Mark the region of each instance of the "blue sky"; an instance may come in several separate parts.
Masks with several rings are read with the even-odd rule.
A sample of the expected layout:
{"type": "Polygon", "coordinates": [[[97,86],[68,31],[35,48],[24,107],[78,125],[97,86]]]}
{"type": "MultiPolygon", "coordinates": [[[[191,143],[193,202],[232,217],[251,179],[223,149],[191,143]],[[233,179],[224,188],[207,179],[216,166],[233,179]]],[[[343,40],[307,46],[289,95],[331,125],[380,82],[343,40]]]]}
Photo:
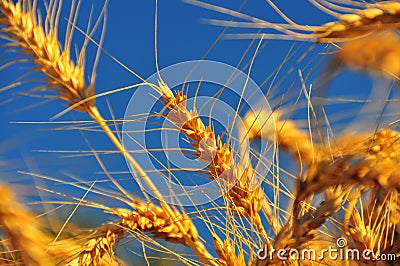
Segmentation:
{"type": "MultiPolygon", "coordinates": [[[[2,152],[5,159],[15,158],[18,162],[18,167],[9,165],[8,168],[26,169],[29,160],[39,171],[55,173],[60,169],[57,158],[63,154],[37,152],[44,150],[62,150],[88,148],[77,130],[53,130],[59,125],[39,124],[16,124],[12,122],[49,122],[52,117],[64,109],[66,103],[58,100],[42,104],[42,99],[22,96],[18,96],[38,84],[26,81],[22,86],[6,91],[2,96],[1,128],[2,152]]],[[[107,25],[104,45],[104,49],[128,67],[145,78],[155,73],[154,32],[155,1],[119,1],[111,0],[108,5],[107,14],[107,25]]],[[[158,26],[158,56],[160,68],[188,60],[194,60],[202,58],[224,28],[210,25],[204,22],[204,18],[214,18],[231,19],[229,17],[175,0],[159,1],[158,26]]],[[[137,83],[139,80],[108,56],[103,53],[97,70],[96,92],[98,93],[137,83]]],[[[282,41],[268,41],[254,63],[252,77],[259,85],[275,70],[292,46],[292,42],[282,41]]],[[[231,40],[221,39],[205,58],[236,66],[252,40],[231,40]]],[[[17,64],[0,72],[2,79],[1,86],[7,86],[23,74],[29,73],[33,65],[17,64]]],[[[115,117],[122,117],[132,91],[114,94],[107,98],[115,117]]],[[[101,7],[97,1],[83,1],[77,26],[85,29],[92,6],[94,7],[93,13],[98,14],[101,7]]],[[[250,14],[278,19],[263,1],[253,3],[244,9],[250,14]]],[[[57,122],[88,119],[87,115],[77,112],[71,112],[55,121],[57,122]]],[[[88,55],[86,77],[89,77],[95,54],[95,45],[90,45],[88,55]]],[[[68,15],[68,11],[65,7],[61,15],[59,34],[62,38],[68,15]]],[[[250,46],[249,52],[244,58],[242,66],[249,62],[255,51],[256,43],[250,46]]],[[[76,171],[83,175],[93,172],[89,170],[83,173],[80,166],[66,163],[68,170],[76,171]]],[[[99,135],[91,140],[107,148],[113,147],[99,135]]],[[[109,117],[109,112],[105,98],[97,100],[99,106],[109,117]]],[[[285,7],[292,12],[297,20],[311,19],[303,13],[300,18],[294,7],[285,7]]],[[[75,42],[78,48],[83,37],[77,30],[75,42]]],[[[232,1],[228,7],[235,9],[239,8],[241,1],[232,1]]],[[[310,44],[299,43],[299,49],[305,51],[310,44]]],[[[321,21],[327,16],[319,12],[321,21]]],[[[268,90],[270,82],[267,82],[263,90],[268,90]]],[[[11,178],[15,180],[14,174],[11,170],[11,178]]],[[[312,22],[318,19],[311,16],[312,22]]],[[[280,76],[285,77],[283,70],[280,76]]],[[[274,94],[279,97],[279,93],[274,94]]]]}
{"type": "MultiPolygon", "coordinates": [[[[114,149],[109,141],[100,133],[75,130],[59,130],[62,124],[22,124],[13,122],[49,122],[50,118],[65,108],[65,103],[58,100],[36,106],[42,99],[18,96],[19,92],[26,91],[33,83],[26,82],[23,86],[9,90],[0,96],[1,102],[13,100],[1,105],[0,163],[8,162],[0,172],[7,182],[32,183],[30,176],[16,173],[17,170],[32,172],[62,179],[77,178],[81,180],[91,180],[104,177],[95,159],[90,156],[68,158],[68,153],[55,151],[79,151],[88,149],[86,137],[95,150],[114,149]]],[[[223,30],[222,27],[212,26],[203,20],[209,18],[230,19],[229,16],[187,4],[177,0],[161,0],[158,4],[158,58],[160,68],[184,61],[201,59],[223,30]]],[[[154,32],[155,1],[125,1],[109,0],[107,12],[107,25],[104,45],[104,49],[132,70],[146,79],[155,72],[154,32]]],[[[264,40],[250,76],[259,84],[263,84],[262,89],[265,93],[272,87],[272,92],[268,95],[272,107],[277,104],[281,96],[293,86],[291,96],[293,101],[301,89],[299,81],[298,70],[303,70],[305,76],[311,69],[309,63],[314,64],[319,53],[326,52],[326,44],[314,47],[312,43],[275,40],[264,40]],[[263,83],[279,66],[290,50],[292,56],[289,61],[276,76],[263,83]],[[303,61],[296,62],[303,53],[308,53],[303,61]]],[[[134,84],[140,81],[103,52],[97,71],[96,93],[103,92],[134,84]]],[[[239,68],[244,66],[252,59],[258,43],[251,40],[233,40],[222,38],[205,58],[236,66],[249,46],[249,50],[239,68]]],[[[306,25],[320,25],[333,19],[306,1],[281,1],[280,6],[292,19],[306,25]]],[[[339,76],[332,84],[331,91],[338,95],[349,94],[354,95],[367,93],[372,87],[371,79],[360,73],[348,73],[339,76]]],[[[125,91],[98,100],[98,105],[106,117],[122,118],[133,91],[125,91]]],[[[249,1],[243,8],[245,13],[274,22],[284,22],[264,1],[249,1]]],[[[20,64],[0,71],[1,86],[5,86],[24,73],[31,71],[32,64],[25,69],[20,64]]],[[[101,7],[96,1],[83,1],[78,26],[85,28],[92,4],[96,15],[101,7]]],[[[124,161],[117,155],[102,156],[110,172],[127,171],[124,161]]],[[[53,122],[85,120],[89,119],[87,115],[77,112],[71,112],[53,122]]],[[[308,86],[316,82],[316,75],[322,72],[325,61],[313,68],[307,82],[308,86]]],[[[242,0],[228,1],[215,1],[211,2],[236,10],[242,5],[242,0]]],[[[306,116],[304,103],[294,108],[294,117],[301,120],[303,124],[306,116]]],[[[89,69],[93,61],[95,45],[90,45],[87,62],[89,69]]],[[[339,110],[343,114],[343,105],[332,109],[333,114],[339,110]]],[[[36,194],[35,189],[25,189],[28,195],[36,194]]],[[[289,110],[294,105],[288,101],[284,107],[289,110]]],[[[83,38],[77,31],[76,36],[77,43],[83,38]]],[[[237,29],[230,29],[231,33],[242,32],[237,29]]],[[[68,13],[62,12],[62,18],[66,17],[68,13]]],[[[326,61],[330,57],[320,56],[326,61]]],[[[345,117],[350,117],[349,113],[344,112],[345,117]]],[[[76,196],[81,196],[81,192],[76,192],[76,196]]],[[[62,190],[62,185],[55,188],[62,190]]],[[[60,22],[66,24],[65,19],[60,22]]]]}

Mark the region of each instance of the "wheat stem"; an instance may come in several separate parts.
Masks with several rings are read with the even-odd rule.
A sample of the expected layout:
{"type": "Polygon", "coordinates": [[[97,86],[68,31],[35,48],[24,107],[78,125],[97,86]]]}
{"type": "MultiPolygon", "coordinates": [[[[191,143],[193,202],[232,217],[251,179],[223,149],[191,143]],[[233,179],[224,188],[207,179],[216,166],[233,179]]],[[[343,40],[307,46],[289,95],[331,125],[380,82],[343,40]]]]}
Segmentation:
{"type": "MultiPolygon", "coordinates": [[[[103,130],[120,152],[127,160],[149,187],[159,201],[161,206],[168,215],[173,219],[176,217],[176,214],[166,202],[156,186],[146,173],[131,155],[126,150],[112,131],[98,110],[94,105],[88,112],[96,122],[100,125],[103,130]]],[[[188,244],[188,245],[195,253],[202,262],[202,263],[211,262],[212,257],[202,245],[200,242],[194,243],[192,239],[184,233],[184,237],[188,244]]],[[[182,225],[180,221],[177,221],[177,226],[181,232],[185,232],[184,226],[182,225]]]]}
{"type": "MultiPolygon", "coordinates": [[[[37,63],[42,73],[46,75],[51,87],[57,87],[60,98],[69,101],[74,108],[76,110],[88,113],[100,126],[120,152],[143,179],[153,192],[164,210],[173,218],[176,215],[169,205],[164,201],[163,197],[147,174],[125,149],[109,127],[94,104],[94,83],[87,87],[84,80],[84,70],[83,59],[76,66],[70,58],[68,50],[61,51],[57,36],[57,22],[50,22],[50,30],[46,31],[37,22],[36,16],[34,11],[28,12],[24,12],[24,7],[19,0],[15,5],[12,1],[1,0],[1,5],[2,11],[5,16],[0,22],[7,26],[6,31],[11,35],[18,40],[18,45],[34,56],[33,61],[37,63]],[[82,104],[76,104],[82,102],[82,104]]],[[[185,236],[189,245],[204,264],[211,259],[211,255],[207,253],[205,249],[201,252],[189,237],[185,236]]],[[[85,52],[83,48],[80,54],[81,59],[85,56],[85,52]]],[[[183,231],[183,227],[178,221],[177,226],[183,231]]]]}

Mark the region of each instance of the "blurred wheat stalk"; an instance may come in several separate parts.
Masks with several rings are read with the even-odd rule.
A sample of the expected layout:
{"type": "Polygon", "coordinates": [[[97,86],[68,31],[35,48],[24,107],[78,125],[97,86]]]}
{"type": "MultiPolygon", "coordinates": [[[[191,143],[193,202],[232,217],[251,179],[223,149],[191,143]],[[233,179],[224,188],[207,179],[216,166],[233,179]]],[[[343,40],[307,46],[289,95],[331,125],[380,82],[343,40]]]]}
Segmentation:
{"type": "MultiPolygon", "coordinates": [[[[265,260],[257,259],[257,253],[264,241],[269,250],[313,249],[319,251],[330,245],[335,246],[337,237],[345,237],[348,241],[347,249],[371,250],[373,259],[383,254],[395,254],[397,260],[400,255],[400,216],[399,212],[400,168],[400,133],[390,128],[380,129],[374,134],[360,132],[354,135],[335,136],[334,140],[315,141],[314,132],[300,129],[295,122],[287,119],[279,111],[272,113],[250,113],[244,118],[247,126],[246,134],[250,139],[267,138],[276,132],[278,146],[291,154],[301,170],[293,174],[296,178],[296,189],[291,195],[291,206],[283,217],[272,210],[280,207],[278,202],[271,202],[260,187],[254,190],[249,188],[255,173],[251,165],[241,165],[232,158],[233,151],[213,130],[211,126],[206,126],[195,111],[186,109],[184,90],[174,94],[160,77],[159,84],[150,84],[161,96],[170,121],[189,139],[197,155],[213,154],[212,163],[208,165],[210,179],[218,180],[222,173],[229,173],[229,180],[238,180],[225,194],[219,218],[226,227],[209,228],[214,244],[213,250],[206,246],[204,238],[198,231],[191,216],[183,208],[179,209],[167,203],[146,172],[125,149],[98,110],[95,101],[95,69],[92,74],[89,87],[85,81],[85,49],[102,16],[88,34],[75,63],[70,54],[74,26],[69,24],[64,44],[58,41],[58,10],[62,2],[51,1],[43,25],[36,9],[36,1],[17,1],[1,0],[1,15],[2,35],[9,40],[8,47],[21,48],[22,53],[35,63],[46,78],[49,89],[54,87],[59,98],[68,102],[70,109],[86,113],[98,124],[120,152],[154,192],[158,200],[157,204],[133,198],[111,175],[107,176],[121,194],[120,201],[131,208],[111,208],[94,202],[91,206],[115,215],[116,220],[94,229],[84,242],[76,240],[51,239],[42,228],[35,225],[33,216],[16,202],[8,188],[0,187],[3,202],[0,207],[0,222],[5,236],[2,242],[1,261],[8,264],[45,265],[61,264],[74,265],[119,265],[124,264],[113,254],[122,240],[129,237],[150,235],[148,243],[158,238],[190,247],[198,260],[165,249],[187,265],[300,265],[314,265],[373,264],[365,260],[343,261],[325,257],[322,261],[289,259],[283,262],[275,258],[265,260]],[[258,239],[248,239],[253,233],[258,239]]],[[[400,2],[386,2],[368,5],[357,9],[356,2],[343,1],[343,5],[354,6],[352,15],[330,10],[339,20],[321,26],[309,27],[297,25],[295,29],[313,31],[307,36],[288,30],[295,24],[281,12],[282,17],[289,22],[288,26],[269,23],[237,12],[195,1],[189,2],[251,21],[244,24],[213,20],[214,24],[234,26],[271,27],[298,38],[314,37],[316,42],[341,42],[334,64],[344,64],[380,73],[398,80],[400,69],[399,37],[395,31],[400,25],[400,2]]],[[[333,4],[326,1],[311,1],[326,13],[333,4]]],[[[284,193],[283,183],[273,188],[276,194],[284,193]]],[[[333,5],[340,11],[349,10],[338,5],[333,5]]],[[[73,10],[69,22],[76,20],[73,10]]],[[[379,261],[385,266],[394,261],[379,261]]],[[[279,10],[273,2],[267,0],[274,9],[279,10]]],[[[247,38],[254,35],[240,35],[247,38]]],[[[199,213],[199,217],[208,217],[199,213]]]]}

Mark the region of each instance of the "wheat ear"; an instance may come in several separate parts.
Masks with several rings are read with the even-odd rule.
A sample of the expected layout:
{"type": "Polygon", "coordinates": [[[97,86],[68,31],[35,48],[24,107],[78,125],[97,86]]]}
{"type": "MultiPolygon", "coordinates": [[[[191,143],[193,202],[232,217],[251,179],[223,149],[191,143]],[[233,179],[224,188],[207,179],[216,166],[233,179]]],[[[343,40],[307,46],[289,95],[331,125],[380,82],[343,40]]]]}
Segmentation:
{"type": "MultiPolygon", "coordinates": [[[[360,206],[361,211],[356,208],[353,208],[350,216],[349,225],[346,233],[349,235],[352,241],[351,246],[361,251],[368,249],[372,251],[372,255],[375,259],[379,254],[399,254],[400,241],[399,234],[396,230],[399,220],[398,192],[393,190],[388,192],[385,191],[386,196],[382,200],[377,197],[371,196],[370,204],[364,204],[360,206]]],[[[359,198],[358,201],[362,202],[359,198]]]]}
{"type": "Polygon", "coordinates": [[[70,58],[70,54],[68,50],[61,50],[58,40],[57,31],[55,27],[50,30],[52,32],[45,32],[38,23],[33,9],[29,13],[24,7],[19,0],[15,5],[12,1],[1,0],[1,6],[4,16],[0,20],[1,23],[6,26],[5,31],[9,33],[18,43],[16,45],[24,49],[23,51],[34,56],[33,62],[37,63],[39,70],[48,77],[49,86],[56,88],[62,99],[71,103],[71,105],[75,105],[74,109],[81,111],[85,111],[90,107],[94,105],[94,89],[93,84],[87,88],[84,79],[84,67],[82,63],[75,64],[70,58]],[[85,100],[84,103],[77,105],[76,104],[85,100]]]}
{"type": "MultiPolygon", "coordinates": [[[[96,236],[85,243],[81,249],[77,257],[72,260],[68,265],[93,265],[90,263],[97,263],[101,261],[105,255],[114,260],[113,251],[113,247],[115,243],[125,237],[129,233],[147,233],[156,238],[164,239],[170,242],[179,243],[190,247],[190,243],[186,240],[188,236],[195,244],[197,249],[205,253],[207,252],[199,238],[198,232],[191,219],[185,214],[181,214],[176,210],[173,218],[160,207],[151,203],[147,203],[136,200],[136,201],[129,203],[134,210],[122,208],[115,208],[108,211],[121,219],[117,221],[103,226],[94,231],[96,236]],[[184,231],[177,225],[181,223],[184,227],[184,231]]],[[[216,264],[213,260],[215,266],[216,264]]]]}
{"type": "Polygon", "coordinates": [[[339,63],[344,63],[349,66],[356,69],[367,70],[373,73],[378,73],[385,76],[399,80],[400,78],[400,37],[395,31],[385,31],[381,33],[343,43],[339,49],[335,59],[339,63]]]}
{"type": "Polygon", "coordinates": [[[263,205],[264,193],[260,186],[252,190],[250,187],[254,178],[250,168],[241,169],[234,160],[232,156],[232,152],[227,143],[223,144],[220,137],[216,138],[214,133],[210,126],[205,126],[195,110],[188,110],[186,107],[186,98],[181,90],[175,96],[167,85],[161,79],[159,82],[159,90],[164,100],[164,104],[168,110],[168,120],[173,124],[192,141],[191,145],[195,148],[197,156],[201,159],[211,163],[207,166],[209,170],[208,172],[212,179],[219,180],[223,180],[229,183],[235,182],[231,188],[225,192],[227,200],[232,203],[231,208],[237,216],[249,218],[265,240],[268,240],[268,236],[261,221],[259,213],[263,205]]]}
{"type": "MultiPolygon", "coordinates": [[[[318,242],[322,241],[323,237],[322,233],[318,229],[340,209],[342,205],[343,199],[348,194],[348,190],[341,187],[338,187],[334,189],[330,188],[325,191],[325,199],[314,209],[306,204],[302,204],[305,210],[302,210],[303,214],[300,214],[300,202],[295,202],[292,215],[276,236],[274,240],[274,250],[278,250],[282,249],[286,250],[295,249],[300,252],[303,248],[310,248],[316,246],[314,250],[318,250],[318,242]]],[[[257,265],[261,266],[265,265],[297,265],[295,260],[289,259],[283,264],[281,260],[275,256],[272,257],[265,260],[259,260],[257,265]]],[[[307,260],[301,260],[302,265],[308,265],[307,260]]]]}
{"type": "Polygon", "coordinates": [[[400,148],[400,133],[389,129],[385,129],[378,132],[372,137],[365,140],[361,140],[359,146],[354,150],[349,150],[345,153],[343,153],[332,162],[332,160],[321,160],[310,166],[303,181],[301,181],[299,189],[301,192],[298,196],[300,201],[312,194],[317,193],[331,186],[349,184],[361,184],[365,186],[378,186],[387,189],[394,189],[400,192],[400,168],[399,164],[400,158],[399,154],[400,148]]]}
{"type": "MultiPolygon", "coordinates": [[[[280,15],[289,24],[280,24],[267,21],[232,10],[222,7],[196,0],[184,0],[188,3],[212,10],[245,20],[245,22],[239,22],[223,20],[209,20],[212,24],[221,26],[247,28],[258,28],[260,29],[267,28],[276,30],[286,35],[278,34],[249,33],[235,34],[227,34],[227,36],[235,38],[253,39],[258,38],[265,39],[269,39],[273,38],[290,40],[297,39],[308,41],[315,41],[319,43],[330,42],[339,42],[346,41],[386,30],[399,28],[400,24],[400,3],[393,1],[387,1],[380,3],[369,4],[364,9],[355,11],[354,13],[336,15],[339,21],[334,21],[317,26],[304,25],[300,25],[296,23],[288,17],[270,0],[266,0],[280,15]]],[[[311,0],[314,5],[317,1],[311,0]]],[[[321,6],[316,4],[319,8],[321,6]]]]}
{"type": "Polygon", "coordinates": [[[247,113],[244,119],[244,123],[249,133],[249,139],[261,138],[265,138],[270,141],[275,141],[280,147],[289,151],[297,161],[308,166],[316,159],[317,150],[313,145],[309,136],[306,132],[298,128],[298,127],[293,121],[286,119],[281,119],[279,112],[269,113],[264,110],[261,110],[256,113],[252,112],[247,113]]]}
{"type": "Polygon", "coordinates": [[[124,231],[120,227],[113,225],[105,225],[95,230],[94,233],[95,237],[94,237],[89,240],[81,247],[80,247],[74,251],[78,253],[73,260],[70,261],[65,265],[70,266],[84,266],[107,265],[123,265],[114,256],[114,246],[117,240],[121,239],[124,235],[124,231]]]}
{"type": "Polygon", "coordinates": [[[367,8],[359,11],[353,14],[344,14],[339,16],[339,21],[335,22],[330,22],[321,26],[321,29],[316,31],[316,35],[322,35],[318,41],[321,42],[328,42],[346,40],[362,37],[370,34],[400,27],[400,3],[391,1],[380,3],[376,3],[371,5],[367,8]]]}
{"type": "MultiPolygon", "coordinates": [[[[293,27],[299,30],[306,31],[313,30],[314,32],[308,37],[316,37],[318,42],[335,42],[346,41],[390,29],[395,29],[400,27],[400,3],[396,1],[385,1],[380,3],[366,4],[366,8],[357,10],[353,9],[353,13],[343,14],[334,13],[334,16],[338,18],[339,21],[329,22],[320,26],[312,26],[314,27],[298,25],[284,14],[271,0],[266,0],[281,16],[285,20],[293,27]]],[[[329,9],[326,8],[316,0],[310,0],[314,5],[322,10],[332,14],[329,9]]],[[[305,34],[294,33],[293,35],[302,38],[306,38],[305,34]]],[[[275,26],[279,31],[279,25],[275,26]]]]}
{"type": "Polygon", "coordinates": [[[341,208],[343,199],[348,194],[348,190],[344,189],[341,186],[333,189],[331,188],[324,191],[325,195],[324,201],[319,204],[319,206],[314,209],[310,209],[307,205],[304,205],[306,208],[304,215],[300,215],[299,205],[295,204],[293,214],[296,217],[293,217],[293,226],[291,230],[292,234],[287,234],[286,230],[284,230],[276,237],[274,246],[278,249],[280,248],[295,247],[299,247],[306,243],[315,237],[313,230],[317,229],[323,224],[335,213],[341,208]]]}
{"type": "Polygon", "coordinates": [[[214,246],[216,247],[216,251],[219,257],[217,260],[218,264],[218,265],[225,266],[229,266],[233,265],[238,266],[243,266],[247,265],[245,262],[244,258],[244,254],[243,250],[239,250],[239,255],[236,255],[235,248],[235,247],[230,241],[229,237],[228,237],[223,241],[215,234],[213,234],[213,238],[214,246]]]}
{"type": "Polygon", "coordinates": [[[172,217],[161,208],[151,203],[146,203],[139,201],[135,201],[131,205],[134,211],[121,208],[114,209],[110,212],[122,219],[118,224],[119,226],[127,231],[138,231],[150,233],[157,238],[161,238],[173,242],[183,244],[190,247],[190,243],[187,239],[189,238],[196,246],[196,248],[202,252],[206,253],[205,248],[199,238],[197,230],[191,219],[189,218],[187,214],[181,214],[175,210],[175,215],[172,217]],[[183,225],[183,231],[179,225],[183,225]]]}
{"type": "Polygon", "coordinates": [[[39,229],[34,216],[24,208],[21,204],[17,202],[12,191],[8,188],[0,184],[0,193],[1,197],[0,206],[0,225],[16,250],[19,250],[24,265],[36,266],[37,265],[51,265],[51,262],[47,256],[45,256],[46,246],[46,241],[48,239],[39,229]]]}

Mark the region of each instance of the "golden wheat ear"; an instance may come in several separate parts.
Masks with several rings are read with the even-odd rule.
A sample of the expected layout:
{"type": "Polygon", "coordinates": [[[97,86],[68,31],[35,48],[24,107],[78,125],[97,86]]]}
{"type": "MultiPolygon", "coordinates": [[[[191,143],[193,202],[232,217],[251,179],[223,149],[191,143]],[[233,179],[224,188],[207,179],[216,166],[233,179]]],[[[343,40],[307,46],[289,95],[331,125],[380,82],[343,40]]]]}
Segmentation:
{"type": "Polygon", "coordinates": [[[245,169],[240,169],[239,163],[234,160],[233,152],[227,143],[223,143],[220,135],[216,138],[213,129],[209,126],[204,125],[204,124],[195,110],[188,110],[186,104],[186,95],[181,91],[174,95],[168,86],[161,79],[159,87],[159,90],[164,100],[164,104],[168,110],[168,120],[175,125],[179,127],[179,130],[191,140],[191,145],[196,149],[196,155],[200,157],[200,154],[211,154],[214,156],[210,161],[212,162],[207,165],[208,173],[213,180],[217,180],[222,177],[228,180],[234,180],[235,184],[224,193],[225,199],[229,202],[230,208],[236,216],[244,218],[249,218],[251,222],[257,229],[262,237],[267,241],[268,236],[260,217],[260,211],[263,205],[264,193],[261,187],[254,189],[251,188],[251,182],[254,178],[254,174],[250,166],[245,166],[245,169]]]}
{"type": "Polygon", "coordinates": [[[387,1],[385,2],[368,5],[367,8],[360,10],[352,14],[343,14],[339,16],[339,21],[335,22],[330,22],[321,26],[320,30],[316,31],[316,34],[322,34],[323,36],[319,38],[319,42],[326,42],[348,40],[355,39],[375,33],[393,29],[398,29],[400,26],[400,3],[393,1],[387,1]]]}
{"type": "Polygon", "coordinates": [[[400,80],[400,37],[398,33],[394,31],[386,31],[376,34],[364,38],[346,42],[341,46],[336,57],[337,60],[344,63],[350,67],[355,69],[364,70],[398,80],[400,80]]]}
{"type": "MultiPolygon", "coordinates": [[[[7,45],[17,48],[22,48],[22,52],[33,56],[32,61],[36,63],[39,70],[45,75],[50,88],[55,88],[60,98],[69,102],[73,109],[86,112],[90,107],[94,106],[94,84],[86,85],[84,77],[84,60],[80,60],[76,63],[72,61],[68,45],[64,45],[64,50],[58,40],[57,21],[47,26],[40,24],[35,10],[31,10],[32,7],[28,5],[26,1],[19,1],[14,4],[14,1],[0,0],[2,16],[0,20],[3,34],[11,40],[7,45]]],[[[86,44],[81,49],[79,57],[83,59],[86,51],[86,44]]],[[[72,36],[66,36],[68,41],[72,36]]],[[[46,16],[51,17],[53,13],[46,16]]]]}
{"type": "MultiPolygon", "coordinates": [[[[296,23],[287,16],[270,0],[266,0],[272,7],[288,24],[273,23],[232,10],[200,1],[196,0],[185,0],[185,2],[228,15],[244,20],[244,22],[239,22],[223,20],[210,20],[211,24],[229,27],[247,28],[274,29],[282,34],[271,34],[257,33],[227,34],[228,37],[242,39],[277,39],[290,40],[315,41],[319,43],[334,42],[340,42],[358,38],[386,30],[393,29],[398,29],[400,26],[400,3],[393,1],[387,1],[380,3],[365,5],[362,6],[363,9],[356,8],[344,9],[347,10],[354,10],[353,13],[346,14],[333,12],[337,20],[316,26],[302,25],[296,23]]],[[[323,11],[333,15],[326,8],[322,8],[318,1],[310,1],[323,11]]]]}
{"type": "MultiPolygon", "coordinates": [[[[114,251],[119,241],[130,236],[140,238],[147,234],[155,238],[163,239],[169,242],[181,244],[190,247],[191,243],[187,242],[188,237],[195,244],[197,249],[203,253],[207,253],[194,224],[187,214],[181,214],[175,210],[175,217],[171,218],[171,216],[160,207],[150,202],[144,202],[137,200],[129,204],[134,209],[116,208],[106,210],[121,219],[120,220],[106,224],[92,231],[89,240],[84,243],[81,247],[74,247],[75,254],[71,256],[70,262],[66,265],[102,265],[108,261],[111,265],[120,265],[118,260],[114,255],[114,251]],[[179,226],[183,225],[184,230],[179,226]]],[[[210,260],[210,265],[218,266],[211,257],[210,260]]]]}
{"type": "Polygon", "coordinates": [[[0,206],[0,221],[1,229],[5,234],[7,238],[3,241],[9,241],[13,249],[8,251],[10,254],[11,260],[16,264],[30,265],[34,266],[39,265],[51,265],[50,256],[44,254],[47,248],[46,241],[48,239],[45,235],[39,228],[34,216],[28,211],[18,202],[16,200],[13,192],[8,188],[0,184],[0,193],[1,197],[0,206]]]}
{"type": "Polygon", "coordinates": [[[349,209],[349,224],[347,232],[353,241],[352,246],[361,251],[367,249],[372,250],[372,255],[375,259],[380,254],[394,254],[398,257],[400,246],[400,241],[398,229],[399,217],[398,193],[394,190],[385,190],[374,188],[372,188],[373,191],[369,199],[359,200],[360,204],[359,208],[355,208],[349,209]]]}
{"type": "Polygon", "coordinates": [[[95,230],[94,235],[96,235],[86,242],[82,247],[76,248],[76,252],[78,256],[69,261],[66,265],[69,266],[79,266],[102,265],[124,265],[121,261],[117,260],[114,256],[114,246],[117,240],[118,240],[122,237],[123,231],[119,228],[115,226],[109,225],[105,225],[95,230]]]}

